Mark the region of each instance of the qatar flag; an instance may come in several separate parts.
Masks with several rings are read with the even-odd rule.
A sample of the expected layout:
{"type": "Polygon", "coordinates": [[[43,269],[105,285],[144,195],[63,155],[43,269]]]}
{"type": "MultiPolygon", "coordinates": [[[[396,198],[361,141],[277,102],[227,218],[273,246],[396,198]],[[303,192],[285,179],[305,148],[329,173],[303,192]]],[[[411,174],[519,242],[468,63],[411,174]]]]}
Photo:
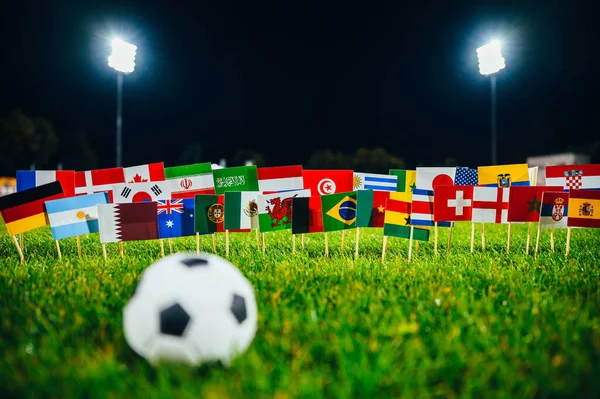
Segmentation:
{"type": "Polygon", "coordinates": [[[164,181],[165,179],[164,162],[158,162],[160,163],[155,163],[135,166],[123,168],[124,170],[125,182],[130,183],[138,183],[147,182],[164,181]]]}
{"type": "Polygon", "coordinates": [[[322,195],[353,191],[353,179],[354,175],[353,170],[303,170],[302,172],[304,184],[304,189],[310,189],[313,195],[322,195]]]}

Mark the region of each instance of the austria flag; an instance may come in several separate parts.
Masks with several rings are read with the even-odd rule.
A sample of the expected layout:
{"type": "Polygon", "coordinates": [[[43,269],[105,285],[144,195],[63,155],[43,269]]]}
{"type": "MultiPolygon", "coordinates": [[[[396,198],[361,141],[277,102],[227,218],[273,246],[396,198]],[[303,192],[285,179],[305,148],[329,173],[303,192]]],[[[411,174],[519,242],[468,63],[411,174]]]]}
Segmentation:
{"type": "Polygon", "coordinates": [[[474,186],[437,186],[434,192],[434,221],[470,221],[472,217],[472,207],[474,190],[474,186]]]}
{"type": "Polygon", "coordinates": [[[135,166],[124,168],[125,182],[130,183],[152,182],[159,181],[164,181],[165,179],[164,163],[162,162],[157,163],[135,166]]]}

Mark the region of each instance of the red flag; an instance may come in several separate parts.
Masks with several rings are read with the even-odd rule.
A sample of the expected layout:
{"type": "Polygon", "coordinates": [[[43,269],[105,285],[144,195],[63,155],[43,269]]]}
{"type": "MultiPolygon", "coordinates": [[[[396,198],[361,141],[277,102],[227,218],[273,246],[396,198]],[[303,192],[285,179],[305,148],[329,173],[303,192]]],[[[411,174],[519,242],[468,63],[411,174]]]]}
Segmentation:
{"type": "Polygon", "coordinates": [[[473,202],[474,186],[436,186],[434,193],[434,221],[438,222],[443,221],[470,221],[472,217],[472,208],[473,202]]]}
{"type": "Polygon", "coordinates": [[[303,170],[304,189],[310,189],[312,195],[320,195],[354,191],[353,190],[353,170],[303,170]]]}
{"type": "Polygon", "coordinates": [[[383,191],[373,190],[373,208],[371,214],[371,220],[370,218],[371,226],[369,227],[378,227],[383,228],[384,224],[385,216],[385,210],[386,202],[390,197],[390,191],[383,191]]]}
{"type": "Polygon", "coordinates": [[[141,240],[149,240],[158,239],[157,202],[143,202],[141,203],[109,204],[104,204],[98,205],[98,218],[100,237],[101,243],[126,241],[141,240]]]}
{"type": "Polygon", "coordinates": [[[148,164],[124,168],[124,172],[125,182],[130,183],[137,183],[155,181],[164,181],[165,179],[164,165],[163,161],[158,163],[148,164]]]}
{"type": "Polygon", "coordinates": [[[323,232],[324,229],[322,217],[321,198],[320,196],[312,196],[310,197],[295,197],[292,201],[292,234],[323,232]]]}
{"type": "Polygon", "coordinates": [[[508,222],[538,222],[540,217],[541,202],[543,192],[550,191],[560,191],[564,188],[561,186],[513,186],[510,190],[509,199],[508,218],[508,222]]]}
{"type": "Polygon", "coordinates": [[[124,183],[125,180],[123,168],[111,168],[87,171],[75,172],[75,195],[82,195],[100,192],[107,192],[109,196],[109,201],[112,202],[112,194],[113,184],[124,183]]]}

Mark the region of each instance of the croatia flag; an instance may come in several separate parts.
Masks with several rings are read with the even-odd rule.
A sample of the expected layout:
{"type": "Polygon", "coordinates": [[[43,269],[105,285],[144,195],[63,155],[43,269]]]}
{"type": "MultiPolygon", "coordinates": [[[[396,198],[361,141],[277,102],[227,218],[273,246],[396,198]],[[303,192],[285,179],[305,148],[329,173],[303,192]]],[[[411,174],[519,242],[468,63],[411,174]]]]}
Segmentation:
{"type": "Polygon", "coordinates": [[[75,195],[75,172],[72,170],[16,170],[16,176],[17,192],[23,191],[32,188],[45,184],[57,181],[61,183],[65,197],[71,197],[75,195]]]}
{"type": "Polygon", "coordinates": [[[579,165],[546,166],[545,170],[546,176],[546,185],[558,185],[563,186],[565,191],[583,189],[600,190],[600,164],[583,164],[579,165]]]}

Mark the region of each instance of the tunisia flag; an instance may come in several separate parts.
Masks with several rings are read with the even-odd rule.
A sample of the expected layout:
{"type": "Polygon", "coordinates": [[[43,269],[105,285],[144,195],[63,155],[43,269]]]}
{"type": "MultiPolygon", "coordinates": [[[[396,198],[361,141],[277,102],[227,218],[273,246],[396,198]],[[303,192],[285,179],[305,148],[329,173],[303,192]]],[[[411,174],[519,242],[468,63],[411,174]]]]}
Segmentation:
{"type": "Polygon", "coordinates": [[[304,189],[310,189],[312,195],[322,195],[353,191],[353,170],[302,170],[304,189]]]}
{"type": "Polygon", "coordinates": [[[547,191],[554,192],[559,192],[563,190],[563,185],[559,186],[515,186],[511,187],[509,198],[508,219],[509,222],[538,222],[540,217],[540,213],[542,201],[542,194],[547,191]]]}
{"type": "Polygon", "coordinates": [[[472,217],[472,206],[473,202],[474,186],[436,186],[434,193],[434,221],[438,222],[443,221],[470,221],[472,217]]]}

